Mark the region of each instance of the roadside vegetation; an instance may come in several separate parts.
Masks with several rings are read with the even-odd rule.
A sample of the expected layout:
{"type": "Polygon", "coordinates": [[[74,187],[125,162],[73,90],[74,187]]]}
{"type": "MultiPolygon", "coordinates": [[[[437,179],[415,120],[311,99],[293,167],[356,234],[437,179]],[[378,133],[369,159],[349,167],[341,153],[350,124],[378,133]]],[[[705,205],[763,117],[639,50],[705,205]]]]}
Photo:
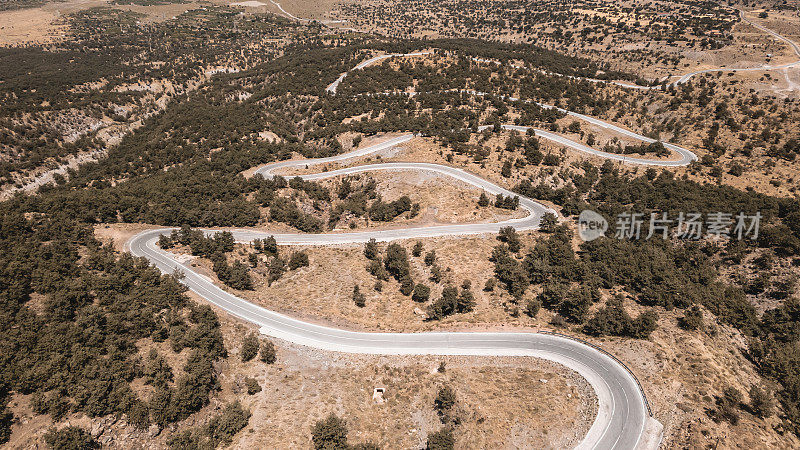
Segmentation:
{"type": "MultiPolygon", "coordinates": [[[[387,132],[414,132],[433,145],[444,162],[483,171],[525,197],[552,203],[569,219],[588,207],[613,222],[620,212],[727,211],[763,214],[757,241],[618,240],[606,237],[578,245],[570,228],[547,216],[534,239],[507,227],[500,232],[491,255],[494,276],[481,286],[454,274],[427,243],[367,243],[362,250],[369,283],[347,284],[347,304],[363,312],[386,290],[399,291],[431,326],[475,312],[477,290],[506,292],[517,310],[534,318],[544,310],[554,313],[553,327],[595,338],[615,337],[647,340],[663,323],[664,312],[680,311],[679,326],[687,332],[702,332],[715,319],[738,330],[746,339],[746,355],[763,378],[742,393],[732,388],[719,393],[707,413],[712,420],[735,423],[743,412],[758,417],[778,416],[783,428],[800,436],[800,312],[795,271],[800,264],[800,208],[795,198],[768,195],[722,182],[797,162],[800,137],[792,126],[800,116],[799,102],[743,93],[728,75],[702,76],[678,88],[637,92],[569,77],[611,78],[645,83],[635,75],[581,56],[564,55],[534,45],[491,42],[458,36],[423,41],[333,32],[271,16],[208,6],[161,24],[140,24],[136,15],[108,9],[89,9],[68,17],[71,38],[52,47],[0,48],[2,115],[0,119],[0,183],[14,185],[17,175],[76,153],[104,150],[102,158],[60,175],[34,193],[14,195],[0,204],[0,426],[0,444],[8,440],[15,420],[10,401],[23,396],[37,415],[49,415],[54,424],[78,412],[92,419],[115,416],[142,430],[167,430],[172,448],[228,446],[252,419],[245,400],[270,388],[250,376],[241,378],[242,393],[201,424],[183,425],[216,401],[231,364],[268,365],[280,360],[275,345],[247,332],[238,353],[223,341],[220,321],[212,307],[195,303],[186,294],[178,273],[165,275],[145,262],[95,239],[93,225],[131,222],[177,228],[159,240],[160,247],[202,258],[227,288],[246,292],[319,264],[306,251],[279,248],[274,238],[237,246],[229,232],[206,235],[197,228],[278,225],[317,234],[360,221],[383,223],[414,218],[421,208],[411,195],[385,201],[370,176],[350,177],[331,183],[243,175],[252,167],[293,157],[327,157],[350,150],[364,138],[387,132]],[[614,164],[570,163],[569,156],[532,135],[503,132],[499,124],[516,122],[557,132],[613,152],[665,156],[664,141],[695,142],[702,158],[680,176],[670,170],[624,171],[614,164]],[[547,103],[624,124],[658,141],[650,146],[595,135],[586,125],[532,102],[506,100],[508,96],[547,103]],[[416,60],[390,61],[350,74],[335,95],[325,94],[325,86],[374,52],[405,52],[433,47],[434,55],[416,60]],[[110,124],[132,126],[114,140],[103,140],[98,131],[110,124]],[[171,85],[153,96],[153,84],[171,85]],[[688,175],[706,176],[704,184],[688,175]]],[[[683,41],[687,49],[726,46],[733,13],[720,5],[706,21],[690,19],[703,4],[689,2],[676,13],[682,21],[650,22],[642,36],[683,41]]],[[[427,437],[429,448],[452,448],[459,438],[459,405],[455,391],[442,386],[434,405],[442,427],[427,437]]],[[[547,46],[577,39],[599,45],[621,44],[605,32],[627,33],[635,24],[582,16],[597,28],[576,34],[557,27],[548,32],[547,46]]],[[[312,441],[317,448],[374,448],[349,442],[345,420],[333,414],[312,427],[312,441]]],[[[51,446],[98,446],[87,430],[72,426],[48,431],[42,438],[51,446]]],[[[552,21],[532,11],[513,24],[491,5],[487,24],[526,32],[552,21]]],[[[518,208],[519,196],[483,196],[477,207],[518,208]]],[[[645,61],[677,64],[670,56],[635,53],[645,61]]],[[[574,14],[550,3],[548,14],[574,14]]]]}
{"type": "MultiPolygon", "coordinates": [[[[668,310],[679,309],[686,310],[680,326],[691,329],[702,327],[703,319],[696,305],[701,305],[721,321],[734,327],[749,339],[747,355],[765,377],[778,383],[780,387],[775,393],[781,401],[788,427],[796,431],[800,418],[793,405],[800,394],[795,387],[800,373],[797,369],[795,349],[800,342],[794,330],[797,325],[793,311],[797,303],[795,279],[780,267],[796,267],[800,262],[796,256],[800,250],[800,211],[795,201],[771,197],[759,193],[677,179],[668,170],[655,177],[632,177],[607,164],[599,171],[589,166],[566,186],[557,190],[525,180],[516,188],[523,196],[554,201],[566,215],[575,215],[584,208],[601,212],[612,225],[617,214],[627,211],[640,211],[649,217],[649,212],[667,212],[674,217],[680,211],[729,211],[760,212],[763,216],[758,239],[721,241],[676,239],[624,240],[608,237],[581,244],[577,253],[572,249],[573,235],[566,226],[557,226],[527,251],[512,252],[507,243],[496,247],[492,255],[497,279],[514,297],[521,298],[528,288],[538,293],[529,308],[536,312],[540,306],[556,311],[561,321],[580,325],[585,333],[595,336],[612,335],[646,339],[658,324],[657,313],[648,310],[633,318],[623,308],[619,297],[612,297],[592,315],[588,314],[591,306],[601,300],[600,290],[623,290],[619,295],[631,298],[644,307],[668,310]],[[782,299],[778,306],[766,307],[775,299],[782,299]],[[757,308],[767,310],[760,315],[757,308]],[[758,270],[768,270],[759,276],[758,270]]],[[[509,232],[499,237],[508,241],[509,232]]]]}
{"type": "Polygon", "coordinates": [[[0,151],[4,156],[0,166],[0,185],[22,185],[19,177],[43,166],[56,166],[71,155],[106,149],[109,143],[135,128],[137,121],[145,120],[163,110],[167,100],[182,96],[207,80],[212,70],[235,71],[271,59],[277,50],[270,40],[290,32],[294,25],[270,15],[251,16],[246,20],[236,20],[233,12],[228,8],[209,7],[192,10],[164,23],[143,23],[141,14],[109,8],[97,8],[79,11],[67,16],[68,38],[53,44],[0,48],[0,58],[3,81],[0,94],[4,107],[0,120],[0,151]]]}
{"type": "Polygon", "coordinates": [[[722,48],[732,44],[732,26],[738,22],[738,12],[730,5],[695,1],[684,1],[625,3],[586,1],[568,2],[561,0],[536,1],[526,0],[507,0],[488,3],[472,0],[400,2],[393,0],[380,0],[372,2],[346,2],[339,5],[336,12],[354,26],[373,30],[386,36],[397,36],[405,38],[432,37],[502,42],[534,43],[549,50],[612,62],[614,66],[635,66],[662,69],[676,68],[684,61],[683,52],[696,52],[722,48]]]}

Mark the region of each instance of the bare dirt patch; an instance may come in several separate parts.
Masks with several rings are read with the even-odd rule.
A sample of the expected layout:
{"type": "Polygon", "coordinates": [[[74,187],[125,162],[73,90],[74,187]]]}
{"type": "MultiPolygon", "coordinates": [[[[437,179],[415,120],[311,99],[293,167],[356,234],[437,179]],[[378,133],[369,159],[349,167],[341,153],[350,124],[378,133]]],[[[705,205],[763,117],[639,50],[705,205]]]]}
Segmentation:
{"type": "Polygon", "coordinates": [[[126,252],[125,245],[132,237],[141,232],[152,229],[162,228],[164,227],[140,224],[100,224],[95,226],[95,237],[104,243],[113,245],[114,250],[121,252],[126,252]]]}
{"type": "MultiPolygon", "coordinates": [[[[283,8],[287,12],[295,16],[303,19],[324,20],[329,20],[331,11],[338,0],[276,0],[283,8]]],[[[262,2],[267,4],[271,10],[279,14],[284,15],[280,10],[268,0],[262,2]]]]}
{"type": "Polygon", "coordinates": [[[31,43],[45,43],[62,38],[67,28],[59,22],[59,15],[57,11],[42,8],[25,9],[0,12],[0,46],[14,46],[31,43]]]}
{"type": "MultiPolygon", "coordinates": [[[[377,182],[377,191],[387,203],[407,195],[412,202],[420,204],[421,209],[419,215],[410,219],[401,217],[388,224],[372,221],[361,223],[365,221],[350,222],[358,225],[357,229],[395,227],[413,225],[417,226],[421,225],[428,226],[443,224],[499,222],[514,218],[524,217],[529,213],[520,209],[513,211],[492,206],[480,207],[478,203],[482,191],[466,183],[430,172],[400,171],[378,171],[367,174],[361,174],[360,177],[368,176],[377,182]]],[[[322,183],[334,190],[340,181],[335,178],[322,183]]]]}
{"type": "Polygon", "coordinates": [[[241,364],[234,358],[229,358],[231,379],[254,375],[266,389],[247,400],[253,414],[250,426],[236,444],[245,447],[310,448],[309,431],[314,422],[334,412],[348,421],[351,442],[375,442],[383,448],[419,448],[425,445],[427,434],[443,427],[432,408],[434,398],[440,386],[449,385],[455,390],[463,420],[456,433],[458,445],[463,448],[496,448],[508,443],[539,448],[563,448],[576,444],[587,431],[596,413],[596,401],[593,391],[582,378],[558,365],[530,358],[413,357],[375,357],[322,352],[301,347],[280,344],[278,364],[264,368],[260,363],[241,364]],[[386,388],[385,403],[379,404],[371,399],[375,387],[386,388]],[[446,363],[446,373],[436,372],[441,361],[446,363]]]}
{"type": "Polygon", "coordinates": [[[142,23],[152,23],[161,22],[172,19],[181,14],[187,11],[197,9],[201,4],[192,2],[179,3],[169,3],[158,5],[151,5],[145,6],[133,4],[129,5],[112,5],[116,9],[143,14],[142,23]]]}

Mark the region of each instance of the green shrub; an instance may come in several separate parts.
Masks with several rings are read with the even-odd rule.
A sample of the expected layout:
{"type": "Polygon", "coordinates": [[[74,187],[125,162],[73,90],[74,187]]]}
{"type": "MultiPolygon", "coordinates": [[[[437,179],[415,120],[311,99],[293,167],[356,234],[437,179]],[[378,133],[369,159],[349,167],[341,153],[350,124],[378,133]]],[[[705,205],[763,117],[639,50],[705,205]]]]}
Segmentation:
{"type": "Polygon", "coordinates": [[[413,300],[420,303],[428,301],[430,294],[430,288],[422,283],[419,283],[415,285],[412,296],[413,300]]]}
{"type": "Polygon", "coordinates": [[[45,442],[54,450],[87,450],[100,448],[100,444],[96,441],[84,429],[74,426],[68,426],[59,430],[51,429],[44,435],[45,442]]]}
{"type": "Polygon", "coordinates": [[[255,334],[251,333],[244,338],[241,350],[240,351],[240,356],[242,361],[245,362],[252,360],[258,353],[259,349],[259,344],[258,339],[255,334]]]}
{"type": "Polygon", "coordinates": [[[248,395],[253,395],[257,393],[263,391],[258,381],[253,378],[247,377],[245,380],[245,385],[248,395]]]}
{"type": "Polygon", "coordinates": [[[265,341],[261,343],[260,356],[261,361],[268,364],[272,364],[276,362],[277,358],[277,353],[274,344],[270,341],[265,341]]]}

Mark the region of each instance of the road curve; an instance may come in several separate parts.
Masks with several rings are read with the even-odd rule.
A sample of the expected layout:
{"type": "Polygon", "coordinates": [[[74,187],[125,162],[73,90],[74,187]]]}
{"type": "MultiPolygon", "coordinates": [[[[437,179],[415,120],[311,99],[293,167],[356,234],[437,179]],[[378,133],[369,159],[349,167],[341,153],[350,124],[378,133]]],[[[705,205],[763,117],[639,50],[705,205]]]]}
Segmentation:
{"type": "MultiPolygon", "coordinates": [[[[579,151],[607,159],[619,161],[627,164],[672,167],[685,166],[698,159],[696,155],[692,152],[679,146],[662,141],[664,147],[678,154],[681,158],[673,160],[664,160],[633,157],[628,155],[605,152],[548,131],[525,126],[509,125],[503,125],[503,129],[515,130],[525,133],[529,129],[533,129],[536,136],[541,137],[579,151]]],[[[658,141],[594,118],[580,114],[567,111],[569,115],[577,117],[604,128],[612,129],[630,137],[650,143],[658,141]]]]}
{"type": "MultiPolygon", "coordinates": [[[[157,246],[158,236],[173,231],[167,228],[142,232],[129,240],[125,247],[134,255],[146,258],[164,273],[180,271],[183,275],[182,282],[190,289],[211,303],[242,319],[258,325],[262,333],[295,343],[325,350],[351,353],[409,355],[467,355],[526,356],[546,359],[566,366],[585,378],[598,397],[598,413],[587,434],[576,448],[584,449],[625,449],[657,447],[660,437],[660,424],[650,417],[646,399],[637,381],[624,366],[609,355],[597,349],[566,337],[543,333],[482,333],[460,332],[392,333],[362,333],[326,327],[301,321],[252,304],[223,290],[206,277],[197,273],[157,246]]],[[[274,234],[252,230],[232,230],[237,243],[274,236],[279,244],[309,245],[348,244],[367,241],[372,238],[383,241],[434,236],[495,233],[503,226],[512,225],[519,229],[537,228],[542,214],[551,210],[528,198],[520,197],[520,206],[530,212],[526,217],[493,224],[466,224],[321,235],[303,234],[274,234]]],[[[385,163],[351,167],[327,172],[300,176],[305,179],[316,179],[375,170],[419,170],[437,173],[480,188],[492,194],[516,195],[502,187],[460,169],[428,163],[385,163]]],[[[276,162],[260,168],[255,173],[268,177],[273,176],[281,169],[341,161],[374,153],[408,141],[414,135],[403,135],[360,150],[328,158],[276,162]]]]}
{"type": "MultiPolygon", "coordinates": [[[[764,71],[783,69],[800,65],[800,60],[775,66],[767,65],[759,67],[745,68],[718,68],[702,70],[688,73],[680,77],[675,83],[677,85],[688,82],[694,76],[700,74],[718,72],[722,71],[729,72],[764,71]]],[[[789,45],[797,56],[800,57],[800,46],[790,39],[768,28],[751,21],[745,17],[744,11],[740,9],[740,16],[741,20],[762,31],[767,33],[789,45]]]]}
{"type": "MultiPolygon", "coordinates": [[[[164,273],[182,272],[182,283],[209,302],[242,319],[258,325],[262,333],[299,344],[330,351],[367,354],[422,355],[468,355],[523,356],[542,358],[564,365],[585,378],[595,391],[598,401],[598,413],[588,432],[576,448],[582,449],[617,449],[656,448],[659,444],[660,427],[649,415],[647,401],[637,381],[623,365],[606,353],[590,346],[565,337],[541,333],[443,332],[405,333],[369,333],[348,331],[304,322],[250,303],[216,286],[211,279],[197,273],[157,246],[157,238],[172,229],[157,229],[139,233],[125,244],[133,255],[146,258],[164,273]]],[[[417,237],[490,233],[510,223],[519,229],[537,228],[541,215],[550,210],[531,199],[520,197],[520,206],[530,213],[524,218],[491,224],[466,224],[321,235],[296,234],[275,234],[279,244],[319,245],[363,242],[371,238],[385,241],[417,237]]],[[[510,191],[460,169],[428,163],[384,163],[345,168],[323,173],[301,175],[305,179],[315,179],[375,170],[423,170],[445,175],[495,194],[514,195],[510,191]]],[[[671,144],[664,145],[681,155],[681,161],[644,160],[606,153],[543,130],[534,129],[535,134],[584,152],[637,164],[686,165],[697,157],[689,151],[671,144]]],[[[263,176],[273,176],[278,169],[340,161],[373,153],[410,140],[414,135],[404,135],[380,144],[338,156],[313,160],[285,161],[267,165],[255,171],[263,176]]],[[[598,119],[558,108],[566,113],[595,124],[647,142],[655,141],[598,119]]],[[[234,238],[241,243],[268,237],[270,233],[251,230],[233,230],[234,238]]],[[[348,73],[344,73],[325,89],[332,95],[348,73]]],[[[360,64],[359,69],[396,54],[375,57],[360,64]]],[[[529,127],[514,125],[503,125],[507,129],[525,132],[529,127]]],[[[800,51],[795,43],[777,35],[791,44],[800,57],[800,51]]],[[[699,71],[680,78],[684,82],[699,71]]]]}
{"type": "MultiPolygon", "coordinates": [[[[525,132],[532,128],[536,136],[552,141],[575,150],[612,160],[620,161],[627,164],[669,167],[676,167],[685,166],[698,159],[694,153],[687,149],[671,143],[663,142],[664,147],[678,154],[679,158],[674,160],[667,160],[633,157],[628,155],[605,152],[548,131],[528,126],[504,124],[503,129],[525,132]]],[[[555,106],[529,100],[520,100],[526,102],[535,103],[542,108],[555,109],[570,116],[580,119],[597,126],[647,143],[655,143],[657,140],[593,117],[571,111],[555,106]]],[[[421,56],[432,52],[417,52],[404,54],[387,54],[374,57],[360,63],[351,70],[362,69],[379,61],[394,57],[421,56]]],[[[340,84],[349,72],[345,72],[326,88],[327,93],[335,94],[340,84]]],[[[479,91],[463,89],[460,92],[483,96],[488,94],[479,91]]],[[[504,100],[515,101],[520,101],[519,97],[501,96],[504,100]]],[[[414,91],[410,93],[402,92],[397,95],[417,95],[414,91]]],[[[490,127],[485,125],[478,129],[485,129],[490,127]]]]}
{"type": "MultiPolygon", "coordinates": [[[[173,231],[167,228],[141,232],[126,242],[126,247],[133,255],[146,258],[164,273],[182,273],[181,282],[209,302],[242,319],[258,325],[262,333],[298,344],[330,351],[367,354],[420,355],[476,355],[537,357],[561,364],[577,372],[591,385],[598,399],[598,413],[589,430],[577,447],[581,449],[614,449],[657,448],[660,442],[660,424],[651,417],[646,398],[637,380],[623,364],[604,351],[576,340],[547,333],[439,332],[409,333],[364,333],[327,327],[301,321],[250,303],[216,286],[211,279],[194,271],[157,246],[158,236],[173,231]]],[[[533,200],[520,196],[519,206],[528,212],[526,217],[495,223],[463,224],[343,233],[319,234],[290,233],[276,234],[253,230],[231,230],[236,242],[248,242],[273,236],[279,244],[310,245],[353,244],[373,239],[384,241],[424,237],[495,233],[502,227],[511,225],[520,230],[538,228],[542,215],[554,211],[533,200]]],[[[512,192],[462,169],[430,163],[400,162],[355,166],[319,173],[299,175],[302,179],[311,180],[370,171],[426,171],[449,177],[479,188],[490,194],[517,195],[512,192]]],[[[378,152],[413,139],[414,134],[405,134],[375,145],[333,157],[308,160],[281,161],[258,168],[255,173],[267,177],[275,176],[282,169],[337,162],[378,152]]],[[[607,154],[543,130],[534,130],[538,135],[580,150],[609,157],[620,156],[607,154]]],[[[631,135],[636,134],[597,119],[571,113],[590,122],[631,135]]],[[[355,67],[361,68],[386,58],[405,55],[390,54],[372,58],[355,67]]],[[[332,94],[348,73],[344,73],[325,90],[332,94]]],[[[527,131],[528,127],[505,125],[506,129],[527,131]]],[[[655,163],[666,165],[672,161],[648,161],[640,163],[655,163]]]]}
{"type": "MultiPolygon", "coordinates": [[[[692,72],[679,76],[679,79],[669,84],[676,85],[687,83],[694,75],[724,71],[728,72],[751,71],[761,71],[778,70],[793,67],[800,65],[800,60],[793,62],[774,66],[766,65],[761,67],[747,68],[718,68],[708,69],[692,72]]],[[[765,32],[786,43],[790,46],[798,57],[800,57],[800,45],[788,38],[768,28],[753,22],[746,18],[743,10],[739,10],[741,20],[760,30],[765,32]]],[[[662,85],[648,86],[643,86],[616,80],[602,80],[593,78],[554,74],[569,77],[567,78],[581,79],[595,83],[606,83],[616,85],[625,88],[640,90],[658,90],[662,89],[662,85]]],[[[306,19],[295,16],[287,11],[278,3],[273,0],[270,0],[277,8],[287,16],[295,20],[302,22],[307,22],[311,19],[306,19]]],[[[346,76],[347,72],[341,74],[339,78],[326,88],[326,92],[335,93],[338,86],[346,76]]],[[[382,55],[378,60],[394,56],[404,56],[401,54],[393,54],[389,55],[382,55]]],[[[481,62],[493,62],[495,61],[479,58],[472,59],[481,62]]],[[[343,30],[354,31],[359,31],[352,28],[347,28],[343,30]]],[[[330,21],[330,23],[338,23],[344,21],[330,21]]],[[[375,61],[370,61],[365,67],[375,61]]],[[[674,75],[666,78],[668,79],[678,75],[674,75]]]]}
{"type": "MultiPolygon", "coordinates": [[[[344,23],[345,20],[319,19],[312,19],[300,18],[285,10],[280,3],[270,0],[271,3],[275,6],[285,15],[289,18],[303,23],[308,22],[316,22],[326,26],[329,28],[331,24],[337,24],[344,23]]],[[[351,28],[338,28],[337,29],[344,30],[359,31],[351,28]]]]}
{"type": "Polygon", "coordinates": [[[284,9],[280,3],[273,1],[275,0],[270,0],[270,2],[274,5],[283,13],[284,13],[287,17],[300,22],[307,22],[311,21],[310,19],[306,19],[298,17],[290,13],[284,9]]]}
{"type": "MultiPolygon", "coordinates": [[[[422,333],[369,333],[348,331],[304,322],[250,303],[218,287],[208,278],[195,272],[189,267],[175,260],[175,256],[157,247],[158,235],[171,232],[171,228],[144,231],[134,237],[125,245],[133,255],[146,258],[164,273],[183,272],[182,283],[209,302],[238,317],[259,326],[262,333],[298,344],[329,351],[365,354],[400,355],[460,355],[537,357],[561,364],[575,371],[592,386],[598,398],[598,413],[588,432],[576,448],[585,449],[617,449],[656,448],[659,438],[649,431],[655,421],[649,417],[646,401],[636,380],[626,368],[607,354],[592,347],[565,337],[543,333],[426,332],[422,333]]],[[[237,241],[247,241],[257,236],[268,237],[268,233],[234,230],[233,234],[237,241]]]]}
{"type": "Polygon", "coordinates": [[[326,87],[326,93],[335,94],[340,84],[348,74],[350,71],[363,69],[377,62],[394,57],[402,57],[421,56],[433,53],[429,51],[424,52],[418,52],[403,54],[399,53],[395,53],[379,55],[364,61],[355,66],[354,68],[347,72],[341,73],[336,80],[326,87]]]}
{"type": "MultiPolygon", "coordinates": [[[[698,159],[693,152],[677,145],[662,141],[664,147],[678,154],[680,158],[676,160],[665,160],[633,157],[623,154],[604,152],[554,133],[529,126],[511,125],[500,125],[505,129],[526,132],[531,128],[537,136],[553,141],[576,150],[604,158],[621,161],[628,164],[674,167],[687,165],[698,159]]],[[[628,137],[648,143],[659,142],[656,140],[597,118],[578,113],[554,106],[529,100],[520,100],[525,102],[534,103],[545,109],[553,109],[610,131],[618,133],[628,137]]],[[[477,95],[488,95],[483,92],[471,90],[461,90],[465,92],[477,95]]],[[[517,97],[503,96],[504,99],[512,101],[520,101],[517,97]]],[[[484,129],[490,126],[483,126],[478,129],[484,129]]]]}
{"type": "MultiPolygon", "coordinates": [[[[558,216],[557,212],[539,203],[461,169],[437,164],[408,162],[393,162],[350,167],[326,172],[298,176],[305,180],[315,180],[344,175],[375,171],[423,171],[445,176],[481,189],[492,195],[519,196],[519,207],[528,212],[527,216],[493,223],[460,224],[355,232],[324,234],[290,233],[273,235],[279,244],[305,245],[321,245],[363,243],[373,238],[379,241],[385,241],[414,238],[497,233],[503,226],[512,226],[518,230],[531,230],[538,229],[541,217],[548,212],[558,216]]],[[[275,171],[292,167],[304,167],[326,163],[341,161],[374,153],[412,139],[413,135],[407,134],[367,148],[327,158],[285,161],[269,164],[259,168],[254,173],[266,177],[276,175],[275,171]]],[[[246,241],[259,237],[264,233],[242,231],[240,236],[246,241]]]]}

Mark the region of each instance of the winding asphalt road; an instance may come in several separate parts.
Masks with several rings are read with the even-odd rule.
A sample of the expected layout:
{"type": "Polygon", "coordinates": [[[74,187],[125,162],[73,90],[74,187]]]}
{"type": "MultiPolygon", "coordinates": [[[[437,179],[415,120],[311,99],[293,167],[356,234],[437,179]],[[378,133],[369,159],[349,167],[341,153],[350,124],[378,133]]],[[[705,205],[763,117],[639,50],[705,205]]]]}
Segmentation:
{"type": "MultiPolygon", "coordinates": [[[[662,141],[663,146],[677,154],[679,158],[669,160],[634,157],[629,155],[604,152],[568,138],[542,129],[526,126],[504,124],[501,128],[518,131],[525,133],[531,128],[536,136],[549,140],[569,148],[589,154],[634,165],[646,165],[668,167],[674,167],[685,166],[698,159],[693,152],[677,145],[662,141]]],[[[570,116],[622,135],[648,143],[654,143],[658,141],[648,137],[597,118],[538,102],[533,102],[529,100],[521,100],[528,102],[535,103],[542,108],[555,109],[570,116]]],[[[376,56],[360,63],[351,70],[359,70],[386,59],[394,57],[409,57],[426,55],[432,52],[418,52],[414,53],[400,54],[395,53],[376,56]]],[[[331,94],[336,94],[338,87],[345,78],[349,72],[344,72],[336,80],[326,87],[326,91],[331,94]]],[[[460,90],[460,92],[483,96],[487,93],[471,90],[460,90]]],[[[519,98],[508,96],[501,97],[510,101],[520,101],[519,98]]],[[[398,94],[415,96],[415,92],[407,93],[403,92],[398,94]]],[[[483,126],[478,129],[485,129],[490,126],[483,126]]]]}
{"type": "MultiPolygon", "coordinates": [[[[368,354],[529,356],[550,360],[570,368],[585,378],[595,391],[598,401],[598,413],[589,430],[577,448],[614,449],[657,448],[660,442],[661,425],[650,416],[646,398],[638,383],[625,366],[608,354],[592,346],[561,336],[544,333],[508,333],[436,332],[414,333],[362,333],[327,327],[301,321],[252,304],[216,286],[212,280],[194,271],[157,246],[158,237],[172,229],[147,230],[135,236],[125,245],[133,255],[144,257],[165,273],[181,272],[186,286],[209,302],[242,319],[259,325],[262,333],[299,344],[331,351],[368,354]]],[[[279,244],[310,245],[351,244],[375,238],[382,241],[433,236],[495,233],[501,226],[512,225],[519,229],[535,229],[547,208],[531,199],[520,197],[520,206],[529,213],[526,217],[493,224],[467,224],[317,235],[295,233],[274,235],[279,244]]],[[[428,163],[384,163],[351,167],[317,174],[301,175],[305,179],[315,179],[375,170],[404,170],[427,171],[450,177],[482,189],[492,194],[514,195],[508,190],[460,169],[428,163]]],[[[278,162],[258,169],[256,173],[269,177],[280,169],[341,161],[384,150],[411,140],[415,136],[408,134],[350,153],[322,159],[278,162]]],[[[697,158],[692,152],[671,144],[664,144],[682,157],[675,161],[643,160],[605,153],[546,131],[533,129],[537,135],[581,151],[636,164],[684,165],[697,158]]],[[[565,111],[569,114],[599,126],[648,142],[653,140],[595,118],[565,111]]],[[[240,242],[249,242],[256,238],[267,238],[269,233],[252,230],[233,230],[234,238],[240,242]]],[[[348,73],[344,73],[326,89],[332,95],[348,73]]],[[[359,65],[365,67],[383,59],[399,55],[391,54],[373,58],[359,65]]],[[[526,132],[530,127],[504,124],[504,128],[526,132]]],[[[800,56],[800,51],[794,42],[788,41],[800,56]]]]}
{"type": "MultiPolygon", "coordinates": [[[[146,258],[164,273],[182,273],[182,283],[209,302],[242,319],[258,325],[262,333],[298,344],[330,351],[367,354],[418,355],[476,355],[537,357],[561,364],[575,371],[591,385],[597,396],[598,412],[589,430],[577,447],[581,449],[615,449],[658,448],[661,437],[661,425],[651,417],[647,400],[637,380],[623,364],[601,349],[570,338],[549,333],[487,332],[364,333],[332,328],[301,321],[250,303],[220,288],[209,278],[196,272],[156,245],[160,234],[170,233],[173,229],[155,229],[137,234],[125,244],[133,255],[146,258]]],[[[497,233],[501,227],[510,225],[519,230],[538,228],[542,215],[554,211],[531,199],[520,197],[520,207],[529,213],[524,217],[496,223],[460,224],[387,230],[321,234],[286,233],[276,234],[253,230],[231,230],[236,242],[248,242],[273,236],[281,245],[328,245],[361,243],[373,238],[380,241],[427,237],[497,233]]],[[[448,177],[481,189],[490,194],[517,195],[511,191],[461,169],[430,163],[401,162],[361,165],[319,173],[300,175],[302,179],[311,180],[370,171],[425,171],[448,177]]],[[[366,148],[328,158],[276,162],[257,169],[255,173],[267,177],[275,176],[283,169],[337,162],[369,155],[409,141],[415,136],[406,134],[366,148]]],[[[535,130],[535,134],[579,150],[619,160],[620,155],[608,154],[543,130],[535,130]]],[[[589,122],[644,140],[649,139],[598,119],[564,111],[589,122]]],[[[625,158],[626,162],[646,164],[677,165],[675,161],[643,160],[636,162],[631,158],[625,158]]],[[[389,57],[400,56],[393,54],[373,58],[360,64],[360,68],[389,57]]],[[[673,146],[688,161],[695,156],[687,150],[673,146]]],[[[346,72],[327,88],[333,94],[346,72]]],[[[506,129],[527,131],[528,127],[505,125],[506,129]]],[[[217,230],[204,230],[209,234],[217,230]]]]}
{"type": "MultiPolygon", "coordinates": [[[[332,328],[304,322],[254,305],[218,287],[209,279],[176,260],[174,255],[157,247],[157,238],[172,229],[158,229],[143,232],[133,237],[125,246],[134,255],[146,258],[164,273],[181,272],[186,286],[209,302],[242,319],[258,325],[262,333],[298,344],[326,350],[353,353],[409,355],[469,355],[526,356],[546,359],[566,366],[585,378],[598,396],[598,413],[588,432],[576,448],[582,449],[615,449],[656,448],[660,441],[661,425],[650,416],[646,399],[637,381],[624,366],[608,354],[596,348],[566,337],[545,333],[481,333],[459,332],[393,333],[363,333],[332,328]]],[[[349,244],[367,241],[372,238],[383,241],[434,236],[496,233],[500,227],[510,225],[522,230],[536,228],[543,213],[552,211],[531,199],[520,197],[520,206],[530,213],[526,217],[493,224],[466,224],[346,233],[319,234],[273,234],[252,230],[232,230],[236,242],[249,242],[273,235],[279,244],[309,245],[349,244]]],[[[300,176],[305,179],[316,179],[375,170],[408,170],[433,172],[482,189],[491,194],[516,195],[502,187],[460,169],[428,163],[386,163],[351,167],[327,172],[300,176]]],[[[281,169],[310,166],[366,156],[409,141],[414,135],[403,135],[369,147],[329,158],[275,162],[258,169],[256,173],[269,178],[281,169]]]]}
{"type": "MultiPolygon", "coordinates": [[[[512,226],[518,230],[532,230],[538,228],[542,216],[549,212],[557,216],[557,212],[537,202],[525,197],[520,197],[519,207],[528,212],[526,217],[492,223],[460,224],[357,232],[337,233],[321,235],[298,233],[274,235],[278,243],[297,245],[314,245],[363,243],[373,238],[379,241],[413,238],[496,233],[504,226],[512,226]]],[[[481,189],[491,195],[517,196],[519,195],[462,169],[437,164],[409,162],[393,162],[349,167],[315,174],[299,175],[303,180],[316,180],[338,176],[375,171],[422,171],[448,177],[481,189]]],[[[256,170],[255,174],[269,178],[276,175],[276,171],[287,168],[304,167],[347,160],[364,156],[385,150],[413,139],[413,134],[406,134],[371,146],[351,152],[326,158],[284,161],[266,165],[256,170]]],[[[242,235],[246,241],[258,236],[242,235]]]]}
{"type": "MultiPolygon", "coordinates": [[[[718,72],[722,71],[729,72],[737,72],[760,71],[776,70],[794,67],[800,65],[800,60],[775,66],[765,65],[760,67],[744,68],[718,68],[702,70],[689,73],[682,76],[674,84],[682,84],[687,82],[694,76],[700,74],[718,72]]],[[[787,43],[792,49],[796,56],[800,57],[800,46],[789,38],[785,37],[774,31],[761,25],[755,23],[746,18],[743,10],[740,10],[740,16],[741,20],[760,30],[769,34],[777,39],[787,43]]]]}
{"type": "MultiPolygon", "coordinates": [[[[623,366],[606,354],[582,343],[560,336],[541,333],[479,333],[461,332],[389,333],[370,333],[354,332],[307,323],[254,305],[219,288],[210,280],[175,260],[172,254],[157,248],[157,237],[172,230],[153,230],[139,234],[129,241],[128,246],[132,255],[145,257],[164,273],[172,273],[179,269],[184,275],[182,283],[209,302],[242,319],[261,326],[261,333],[298,344],[330,351],[365,354],[398,355],[459,355],[524,356],[541,358],[561,364],[577,372],[593,387],[598,399],[598,413],[587,434],[576,448],[587,449],[619,449],[654,448],[658,443],[658,432],[647,433],[647,428],[653,426],[653,420],[649,417],[645,401],[636,381],[623,366]]],[[[244,236],[234,232],[237,239],[250,238],[252,231],[244,236]]]]}

